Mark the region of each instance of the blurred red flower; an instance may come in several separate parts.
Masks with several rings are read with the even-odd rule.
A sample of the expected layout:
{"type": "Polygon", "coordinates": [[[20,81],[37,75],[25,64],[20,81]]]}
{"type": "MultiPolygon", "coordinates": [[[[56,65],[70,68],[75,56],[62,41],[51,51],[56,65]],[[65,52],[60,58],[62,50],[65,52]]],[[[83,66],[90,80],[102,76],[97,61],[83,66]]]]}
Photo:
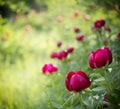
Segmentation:
{"type": "Polygon", "coordinates": [[[105,27],[105,31],[107,32],[111,32],[111,29],[109,27],[105,27]]]}
{"type": "Polygon", "coordinates": [[[67,53],[71,53],[75,50],[74,49],[73,47],[69,47],[68,49],[67,47],[67,53]]]}
{"type": "Polygon", "coordinates": [[[103,27],[105,24],[105,20],[103,19],[101,19],[94,22],[94,27],[95,29],[103,27]]]}
{"type": "Polygon", "coordinates": [[[58,71],[58,68],[52,64],[51,63],[49,64],[45,64],[42,68],[42,70],[43,74],[56,72],[58,71]]]}
{"type": "Polygon", "coordinates": [[[74,30],[75,33],[79,33],[80,31],[81,30],[77,27],[75,27],[74,30]]]}
{"type": "Polygon", "coordinates": [[[120,38],[120,31],[117,35],[118,38],[120,38]]]}
{"type": "Polygon", "coordinates": [[[60,47],[62,44],[62,42],[60,41],[57,42],[57,47],[60,47]]]}
{"type": "Polygon", "coordinates": [[[52,52],[50,56],[52,58],[57,58],[58,57],[58,53],[56,52],[52,52]]]}
{"type": "Polygon", "coordinates": [[[80,35],[76,36],[76,40],[78,41],[82,41],[84,39],[84,35],[82,34],[78,34],[80,35]]]}
{"type": "Polygon", "coordinates": [[[58,59],[61,60],[65,59],[67,57],[68,53],[66,51],[62,50],[63,51],[58,52],[58,59]]]}

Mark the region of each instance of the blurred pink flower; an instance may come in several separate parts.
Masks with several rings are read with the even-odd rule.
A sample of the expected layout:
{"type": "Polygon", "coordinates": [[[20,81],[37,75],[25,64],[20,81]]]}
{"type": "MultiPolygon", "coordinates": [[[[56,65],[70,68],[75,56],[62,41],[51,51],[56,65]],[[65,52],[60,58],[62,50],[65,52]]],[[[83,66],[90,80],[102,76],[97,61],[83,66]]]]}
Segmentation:
{"type": "Polygon", "coordinates": [[[67,47],[67,53],[71,53],[75,50],[74,49],[73,47],[69,47],[68,49],[67,47]]]}
{"type": "Polygon", "coordinates": [[[111,29],[109,27],[105,27],[105,31],[107,32],[111,32],[111,29]]]}
{"type": "Polygon", "coordinates": [[[95,29],[103,27],[105,24],[105,20],[103,19],[101,19],[94,22],[94,27],[95,29]]]}
{"type": "Polygon", "coordinates": [[[79,33],[80,31],[81,30],[77,27],[75,27],[74,30],[75,33],[79,33]]]}
{"type": "Polygon", "coordinates": [[[45,64],[42,68],[42,70],[43,74],[56,72],[58,71],[58,68],[52,64],[51,63],[49,64],[45,64]]]}
{"type": "Polygon", "coordinates": [[[57,58],[58,57],[58,53],[56,52],[52,52],[50,56],[52,58],[57,58]]]}
{"type": "Polygon", "coordinates": [[[68,53],[66,51],[62,50],[63,51],[58,52],[58,59],[61,60],[65,59],[67,57],[68,53]]]}
{"type": "Polygon", "coordinates": [[[59,41],[57,43],[57,47],[61,47],[62,43],[63,42],[59,41]]]}
{"type": "Polygon", "coordinates": [[[106,46],[108,45],[109,41],[108,40],[104,40],[103,44],[106,46]]]}
{"type": "Polygon", "coordinates": [[[76,36],[76,40],[79,41],[83,41],[84,37],[84,35],[82,34],[78,34],[80,35],[76,36]]]}
{"type": "Polygon", "coordinates": [[[120,31],[117,35],[117,36],[120,40],[120,31]]]}

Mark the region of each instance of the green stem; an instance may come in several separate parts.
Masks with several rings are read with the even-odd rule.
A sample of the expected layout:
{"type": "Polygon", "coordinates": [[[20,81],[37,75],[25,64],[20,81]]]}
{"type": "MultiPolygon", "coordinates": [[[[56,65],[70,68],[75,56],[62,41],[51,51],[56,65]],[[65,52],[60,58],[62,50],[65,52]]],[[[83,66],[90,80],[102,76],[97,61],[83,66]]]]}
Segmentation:
{"type": "Polygon", "coordinates": [[[58,108],[58,109],[62,109],[65,104],[73,97],[73,93],[63,104],[63,105],[58,108]]]}
{"type": "Polygon", "coordinates": [[[81,108],[81,109],[85,109],[83,107],[82,97],[81,93],[79,93],[79,97],[81,108]]]}
{"type": "Polygon", "coordinates": [[[111,90],[111,88],[110,81],[108,77],[109,77],[108,74],[107,70],[108,66],[105,67],[104,76],[105,80],[108,85],[108,89],[111,90]]]}

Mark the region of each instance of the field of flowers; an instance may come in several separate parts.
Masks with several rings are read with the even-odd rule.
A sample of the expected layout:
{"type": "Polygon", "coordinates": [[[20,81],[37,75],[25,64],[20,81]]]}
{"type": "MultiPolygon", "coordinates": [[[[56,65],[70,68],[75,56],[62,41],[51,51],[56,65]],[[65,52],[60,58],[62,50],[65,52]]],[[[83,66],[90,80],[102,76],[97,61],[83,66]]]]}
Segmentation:
{"type": "MultiPolygon", "coordinates": [[[[115,8],[109,9],[100,2],[101,7],[97,7],[96,2],[88,2],[88,4],[83,1],[74,0],[68,1],[58,0],[55,2],[52,0],[45,0],[45,6],[45,10],[29,9],[28,13],[17,13],[9,18],[0,17],[0,109],[105,109],[120,109],[120,47],[120,25],[119,15],[120,9],[119,5],[115,5],[115,8]]],[[[27,7],[24,9],[28,9],[27,7]]],[[[16,8],[13,9],[17,10],[16,8]]]]}

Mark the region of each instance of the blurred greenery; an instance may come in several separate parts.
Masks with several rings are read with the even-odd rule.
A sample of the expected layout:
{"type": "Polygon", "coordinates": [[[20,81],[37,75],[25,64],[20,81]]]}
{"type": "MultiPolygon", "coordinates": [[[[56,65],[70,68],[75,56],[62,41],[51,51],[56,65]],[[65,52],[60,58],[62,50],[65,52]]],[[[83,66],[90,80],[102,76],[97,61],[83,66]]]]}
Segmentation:
{"type": "MultiPolygon", "coordinates": [[[[23,0],[19,1],[13,0],[0,0],[0,61],[0,109],[59,109],[67,100],[71,95],[65,88],[64,82],[65,76],[69,71],[75,71],[82,70],[86,72],[91,79],[92,85],[89,89],[82,92],[83,102],[85,109],[102,109],[103,101],[103,96],[107,93],[111,93],[111,97],[109,102],[114,109],[119,109],[118,105],[120,104],[119,100],[120,94],[118,93],[120,90],[119,84],[120,78],[120,72],[119,64],[120,60],[119,53],[119,40],[115,38],[119,30],[120,26],[119,13],[119,0],[113,1],[115,0],[102,0],[104,1],[92,0],[87,1],[79,0],[23,0]],[[87,60],[88,54],[91,51],[97,49],[97,36],[92,30],[93,22],[101,18],[106,20],[106,26],[111,27],[111,36],[109,40],[112,42],[108,45],[112,49],[113,57],[114,57],[113,62],[110,68],[112,68],[112,72],[107,72],[108,79],[105,83],[103,73],[104,69],[93,70],[89,68],[87,60]],[[51,59],[50,55],[52,51],[59,51],[65,49],[70,46],[73,46],[75,50],[72,54],[69,55],[67,59],[63,61],[55,60],[51,59]],[[43,75],[41,70],[43,65],[47,63],[53,63],[58,66],[58,73],[50,75],[43,75]],[[76,27],[80,28],[81,33],[85,35],[85,40],[82,42],[77,42],[75,38],[77,34],[74,31],[75,26],[76,27]],[[57,41],[62,41],[62,45],[60,49],[56,45],[57,41]],[[115,5],[117,8],[117,12],[114,8],[115,5]],[[111,67],[116,65],[118,67],[111,67]]],[[[63,106],[63,109],[80,109],[79,99],[79,95],[74,94],[71,100],[63,106]]],[[[105,34],[104,38],[108,38],[109,33],[105,34]]]]}

